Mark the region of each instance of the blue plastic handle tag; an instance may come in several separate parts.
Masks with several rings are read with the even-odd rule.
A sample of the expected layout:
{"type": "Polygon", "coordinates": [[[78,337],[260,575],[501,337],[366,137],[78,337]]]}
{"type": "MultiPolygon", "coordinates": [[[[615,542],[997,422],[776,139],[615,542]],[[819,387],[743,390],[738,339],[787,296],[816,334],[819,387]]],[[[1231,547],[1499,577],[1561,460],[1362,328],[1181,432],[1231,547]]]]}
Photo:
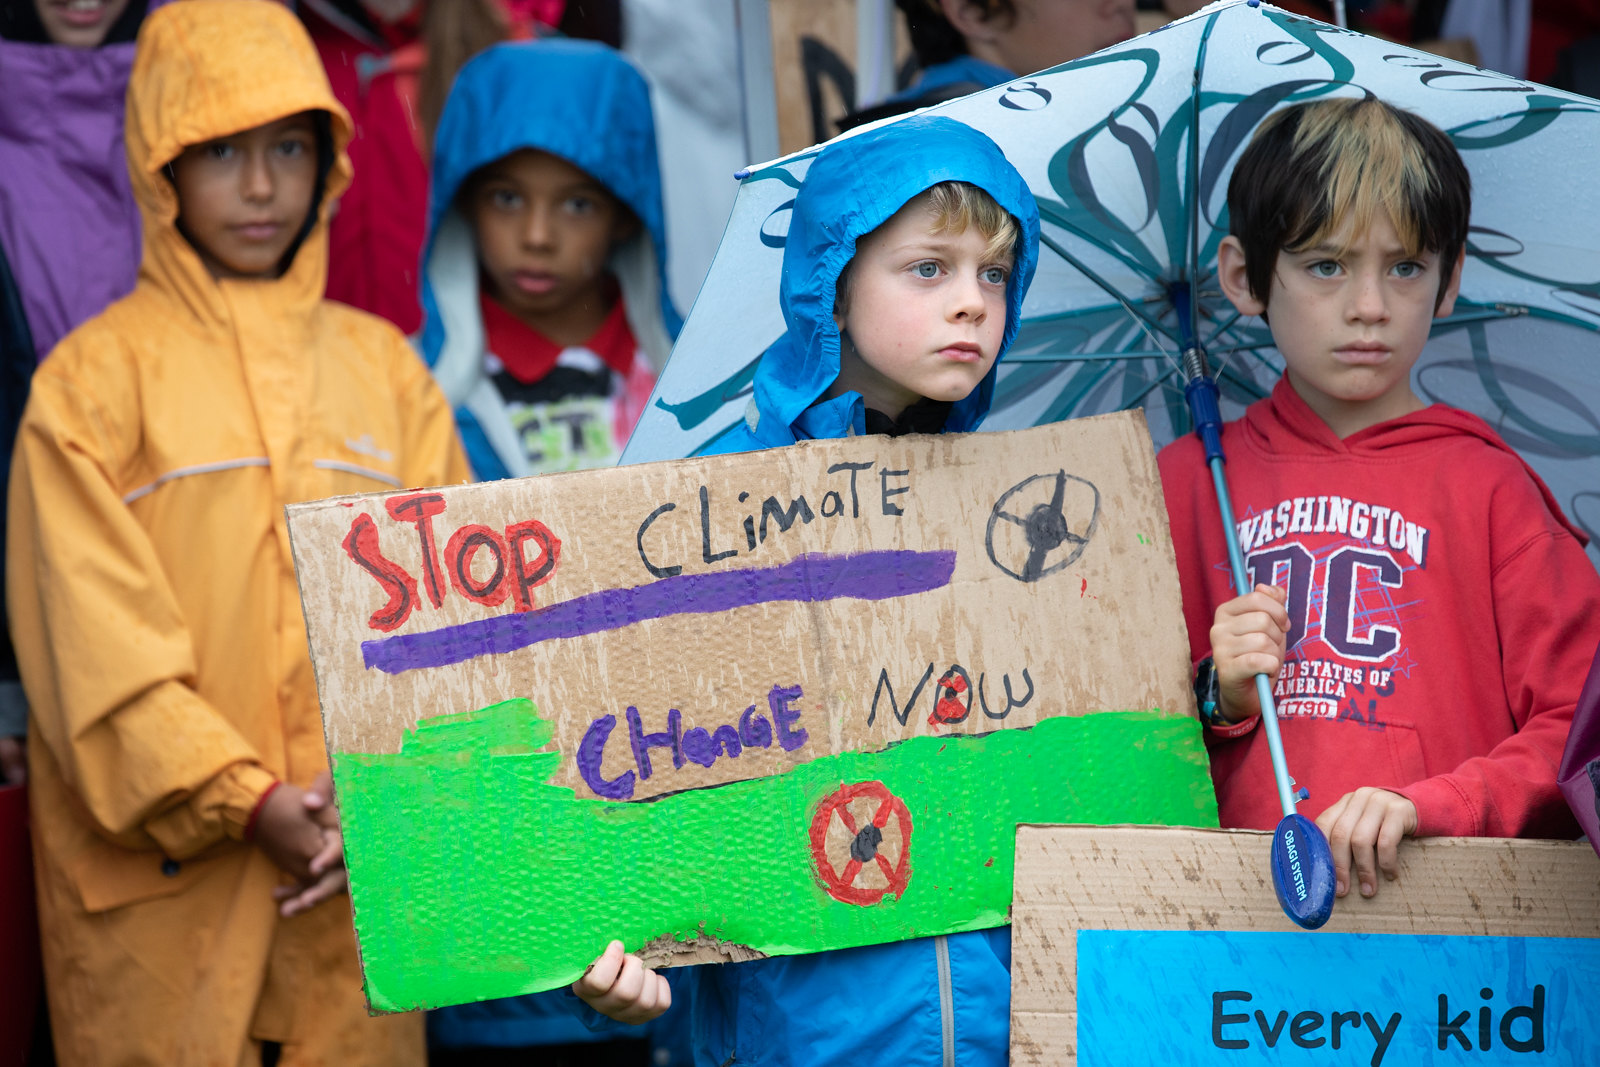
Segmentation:
{"type": "Polygon", "coordinates": [[[1331,916],[1335,900],[1336,880],[1330,847],[1320,829],[1308,818],[1297,813],[1283,817],[1273,836],[1271,864],[1274,886],[1281,905],[1288,916],[1304,929],[1316,929],[1324,925],[1331,916]]]}

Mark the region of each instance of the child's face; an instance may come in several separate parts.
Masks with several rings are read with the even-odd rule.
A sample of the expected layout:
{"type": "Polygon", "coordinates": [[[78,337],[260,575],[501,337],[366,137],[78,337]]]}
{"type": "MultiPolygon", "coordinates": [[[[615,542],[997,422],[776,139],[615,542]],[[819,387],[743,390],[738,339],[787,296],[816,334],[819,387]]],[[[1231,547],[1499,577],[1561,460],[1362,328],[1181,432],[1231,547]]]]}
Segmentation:
{"type": "Polygon", "coordinates": [[[1012,265],[1009,257],[997,260],[986,255],[987,240],[974,226],[960,233],[931,233],[932,212],[919,198],[908,203],[880,227],[860,240],[849,268],[844,315],[834,315],[842,336],[840,375],[830,395],[852,390],[861,393],[867,406],[893,417],[922,398],[954,402],[966,398],[985,376],[997,358],[1007,320],[1007,281],[1012,265]]]}
{"type": "Polygon", "coordinates": [[[129,0],[33,0],[36,11],[47,36],[55,44],[73,48],[91,49],[100,46],[111,26],[116,22],[128,5],[129,0]]]}
{"type": "Polygon", "coordinates": [[[1243,249],[1235,237],[1226,238],[1219,252],[1219,270],[1224,291],[1241,313],[1259,315],[1269,311],[1269,328],[1284,359],[1291,387],[1342,437],[1422,407],[1410,386],[1410,372],[1428,339],[1433,319],[1451,314],[1459,285],[1461,264],[1442,265],[1438,253],[1408,255],[1387,213],[1379,212],[1368,229],[1340,251],[1342,233],[1329,244],[1297,252],[1279,252],[1267,303],[1250,296],[1246,282],[1243,249]],[[1449,281],[1440,300],[1441,270],[1450,270],[1449,281]]]}
{"type": "Polygon", "coordinates": [[[298,235],[312,206],[318,168],[315,126],[310,113],[302,113],[186,149],[171,165],[171,176],[178,196],[180,224],[211,275],[218,278],[274,278],[281,260],[298,235]]]}
{"type": "MultiPolygon", "coordinates": [[[[996,16],[952,22],[967,40],[970,51],[1022,76],[1084,56],[1134,36],[1136,0],[1014,0],[1014,17],[996,16]]],[[[960,18],[959,8],[974,10],[976,6],[963,0],[945,0],[944,9],[960,18]]]]}
{"type": "Polygon", "coordinates": [[[604,301],[607,259],[614,245],[637,229],[632,217],[600,183],[568,161],[542,151],[525,149],[491,164],[473,182],[467,207],[476,237],[478,255],[490,295],[506,309],[526,319],[546,316],[585,302],[604,301]]]}

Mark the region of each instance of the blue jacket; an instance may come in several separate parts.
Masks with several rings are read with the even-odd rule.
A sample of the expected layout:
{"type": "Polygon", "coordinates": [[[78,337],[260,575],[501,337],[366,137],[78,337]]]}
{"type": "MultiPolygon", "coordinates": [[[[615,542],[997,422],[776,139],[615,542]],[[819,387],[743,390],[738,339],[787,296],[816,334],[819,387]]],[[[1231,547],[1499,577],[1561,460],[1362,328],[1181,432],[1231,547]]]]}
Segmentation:
{"type": "Polygon", "coordinates": [[[950,99],[957,88],[977,86],[967,92],[991,87],[1013,80],[1016,76],[1012,71],[970,55],[963,55],[925,68],[914,83],[884,100],[884,105],[901,104],[920,106],[950,99]]]}
{"type": "Polygon", "coordinates": [[[563,39],[499,44],[468,61],[457,75],[439,122],[432,159],[428,235],[423,252],[422,297],[425,319],[417,345],[454,409],[471,465],[480,479],[529,475],[525,454],[484,363],[484,332],[479,308],[476,248],[470,226],[454,205],[463,183],[475,170],[524,148],[538,149],[563,158],[595,178],[632,211],[642,224],[638,235],[614,250],[609,266],[620,286],[628,323],[642,353],[659,372],[681,325],[666,288],[666,238],[653,116],[647,83],[637,69],[616,51],[595,42],[563,39]]]}
{"type": "MultiPolygon", "coordinates": [[[[838,1067],[867,1064],[997,1066],[1008,1062],[1010,929],[1003,928],[814,954],[689,968],[674,988],[688,987],[694,1019],[695,1063],[701,1067],[838,1067]]],[[[864,404],[856,392],[816,404],[839,372],[839,336],[832,317],[836,283],[859,238],[881,225],[907,201],[940,181],[960,180],[982,187],[1016,218],[1023,229],[1007,292],[1008,314],[1001,355],[1016,337],[1022,302],[1036,266],[1039,232],[1037,205],[1022,178],[986,136],[953,119],[919,115],[829,145],[813,163],[797,196],[785,251],[781,303],[788,330],[761,358],[747,421],[712,444],[711,453],[743,451],[864,432],[864,404]]],[[[976,390],[952,409],[946,430],[974,430],[988,410],[996,372],[992,368],[976,390]]]]}

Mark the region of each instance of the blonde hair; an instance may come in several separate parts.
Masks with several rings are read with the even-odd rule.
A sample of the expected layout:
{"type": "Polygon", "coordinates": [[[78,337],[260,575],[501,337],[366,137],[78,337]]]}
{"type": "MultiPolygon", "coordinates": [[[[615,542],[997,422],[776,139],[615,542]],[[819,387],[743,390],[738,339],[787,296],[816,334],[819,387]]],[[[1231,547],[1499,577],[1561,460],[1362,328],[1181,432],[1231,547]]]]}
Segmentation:
{"type": "Polygon", "coordinates": [[[1228,191],[1230,229],[1244,247],[1250,290],[1259,299],[1266,300],[1277,255],[1358,238],[1381,212],[1389,218],[1408,256],[1437,251],[1443,264],[1440,296],[1467,238],[1470,212],[1470,177],[1449,136],[1427,121],[1373,97],[1328,99],[1283,109],[1262,122],[1234,171],[1228,191]]]}
{"type": "MultiPolygon", "coordinates": [[[[1015,218],[982,188],[967,182],[951,180],[938,183],[909,200],[902,208],[917,205],[924,205],[932,219],[929,233],[959,235],[974,227],[985,240],[984,258],[1013,266],[1016,258],[1016,246],[1021,230],[1015,218]]],[[[834,315],[844,315],[848,310],[851,272],[854,258],[841,271],[835,286],[834,315]]]]}
{"type": "Polygon", "coordinates": [[[1020,229],[1015,219],[984,190],[970,183],[958,181],[944,181],[930,188],[913,200],[925,202],[933,216],[932,234],[960,234],[974,227],[986,241],[985,258],[1014,263],[1015,247],[1020,229]]]}

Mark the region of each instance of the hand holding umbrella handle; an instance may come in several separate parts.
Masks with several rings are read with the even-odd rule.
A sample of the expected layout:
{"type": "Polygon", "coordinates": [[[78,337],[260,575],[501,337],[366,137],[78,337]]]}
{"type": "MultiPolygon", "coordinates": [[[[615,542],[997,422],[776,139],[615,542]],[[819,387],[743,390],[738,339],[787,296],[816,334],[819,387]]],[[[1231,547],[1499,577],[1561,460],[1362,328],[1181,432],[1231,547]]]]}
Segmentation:
{"type": "MultiPolygon", "coordinates": [[[[1273,839],[1272,866],[1275,887],[1282,907],[1293,921],[1311,930],[1322,926],[1331,915],[1336,889],[1331,851],[1325,838],[1315,824],[1296,810],[1297,799],[1284,756],[1271,680],[1263,673],[1254,677],[1283,819],[1279,823],[1273,839]]],[[[1251,590],[1242,553],[1224,469],[1218,387],[1206,372],[1204,352],[1193,344],[1182,353],[1187,380],[1185,393],[1197,434],[1202,441],[1216,493],[1235,591],[1242,596],[1251,590]]]]}
{"type": "MultiPolygon", "coordinates": [[[[1197,434],[1203,442],[1221,514],[1233,583],[1236,593],[1242,597],[1252,589],[1236,532],[1236,523],[1224,470],[1224,457],[1220,441],[1221,424],[1217,386],[1202,370],[1197,374],[1191,373],[1185,391],[1197,434]]],[[[1283,752],[1271,681],[1265,673],[1256,675],[1255,682],[1282,814],[1287,817],[1297,812],[1294,790],[1283,752]]],[[[1195,358],[1185,353],[1186,371],[1195,358]]]]}

